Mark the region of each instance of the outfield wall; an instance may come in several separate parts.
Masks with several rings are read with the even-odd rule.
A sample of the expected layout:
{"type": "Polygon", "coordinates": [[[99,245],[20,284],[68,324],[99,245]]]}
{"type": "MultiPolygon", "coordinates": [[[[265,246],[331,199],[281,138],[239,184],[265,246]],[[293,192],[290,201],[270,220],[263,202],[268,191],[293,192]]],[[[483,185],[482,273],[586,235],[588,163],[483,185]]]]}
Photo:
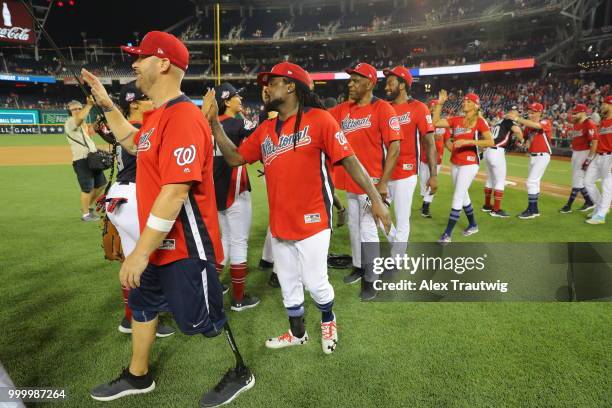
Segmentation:
{"type": "MultiPolygon", "coordinates": [[[[4,134],[60,134],[64,133],[64,123],[68,120],[69,114],[67,110],[59,109],[50,110],[42,109],[0,109],[0,136],[4,134]]],[[[88,121],[92,122],[95,117],[93,113],[89,113],[88,121]]]]}

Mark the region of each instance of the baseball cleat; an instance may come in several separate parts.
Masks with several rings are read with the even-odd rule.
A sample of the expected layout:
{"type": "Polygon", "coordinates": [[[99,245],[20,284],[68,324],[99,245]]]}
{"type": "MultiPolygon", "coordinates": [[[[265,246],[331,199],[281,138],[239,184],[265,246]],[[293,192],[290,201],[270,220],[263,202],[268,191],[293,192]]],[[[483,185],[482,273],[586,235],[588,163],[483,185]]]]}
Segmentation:
{"type": "Polygon", "coordinates": [[[569,205],[565,205],[558,211],[563,214],[568,214],[572,212],[571,207],[569,205]]]}
{"type": "Polygon", "coordinates": [[[585,221],[587,223],[593,225],[597,225],[606,224],[605,217],[604,217],[597,215],[592,215],[594,216],[590,218],[585,221]]]}
{"type": "Polygon", "coordinates": [[[579,207],[579,211],[583,212],[587,212],[590,210],[595,208],[595,204],[593,203],[585,203],[580,209],[579,207]]]}
{"type": "Polygon", "coordinates": [[[93,213],[89,213],[81,216],[81,220],[84,222],[92,222],[99,221],[100,219],[100,218],[97,214],[93,213]]]}
{"type": "Polygon", "coordinates": [[[469,226],[465,229],[463,231],[463,236],[467,237],[468,236],[475,234],[479,232],[478,226],[476,225],[472,226],[469,226]]]}
{"type": "Polygon", "coordinates": [[[484,212],[489,212],[493,210],[493,207],[488,205],[483,205],[481,209],[484,212]]]}
{"type": "Polygon", "coordinates": [[[428,211],[430,210],[421,210],[421,216],[425,218],[432,218],[432,216],[430,212],[428,211]]]}
{"type": "Polygon", "coordinates": [[[489,215],[493,217],[506,218],[510,217],[510,215],[502,209],[501,209],[497,211],[494,210],[489,213],[489,215]]]}
{"type": "Polygon", "coordinates": [[[275,263],[267,261],[263,259],[260,259],[259,264],[259,268],[262,269],[272,269],[275,263]]]}
{"type": "Polygon", "coordinates": [[[239,394],[252,388],[255,384],[255,377],[247,367],[241,366],[229,370],[215,387],[210,391],[203,395],[200,401],[200,407],[205,408],[218,407],[232,402],[239,394]]]}
{"type": "Polygon", "coordinates": [[[322,341],[322,349],[325,354],[331,354],[336,350],[338,339],[336,320],[335,315],[333,320],[329,322],[321,323],[322,341]]]}
{"type": "Polygon", "coordinates": [[[222,291],[224,295],[228,293],[229,291],[229,286],[226,284],[222,283],[222,291]]]}
{"type": "MultiPolygon", "coordinates": [[[[174,334],[175,330],[172,327],[164,325],[158,323],[156,331],[156,337],[161,338],[168,337],[174,334]]],[[[122,321],[118,327],[118,331],[125,334],[131,334],[132,332],[131,321],[124,317],[122,321]]]]}
{"type": "Polygon", "coordinates": [[[443,244],[451,243],[452,241],[451,236],[445,233],[443,233],[440,237],[438,241],[438,243],[443,244]]]}
{"type": "Polygon", "coordinates": [[[541,214],[537,213],[535,213],[527,210],[518,215],[518,218],[523,219],[531,219],[535,218],[541,214]]]}
{"type": "Polygon", "coordinates": [[[278,349],[293,346],[305,345],[308,341],[308,336],[306,332],[304,334],[302,338],[295,337],[289,328],[288,331],[279,336],[275,338],[269,338],[265,343],[265,347],[273,349],[278,349]]]}
{"type": "Polygon", "coordinates": [[[90,396],[94,399],[100,401],[111,401],[130,395],[141,394],[150,392],[155,389],[155,383],[150,372],[141,377],[136,377],[129,373],[129,369],[125,368],[122,372],[119,377],[105,384],[102,384],[96,387],[90,392],[90,396]]]}
{"type": "Polygon", "coordinates": [[[362,278],[364,272],[362,268],[353,267],[352,273],[348,275],[343,278],[343,282],[346,284],[353,284],[359,282],[362,278]]]}
{"type": "Polygon", "coordinates": [[[256,307],[260,303],[260,299],[254,296],[250,296],[245,293],[241,301],[237,301],[234,299],[232,299],[231,304],[231,310],[236,311],[241,311],[252,308],[256,307]]]}
{"type": "Polygon", "coordinates": [[[271,287],[276,288],[280,288],[280,282],[279,282],[277,274],[274,272],[272,272],[268,281],[268,283],[271,287]]]}
{"type": "Polygon", "coordinates": [[[369,282],[362,278],[361,283],[361,288],[360,297],[362,301],[368,301],[373,300],[376,296],[377,293],[373,286],[373,282],[369,282]]]}

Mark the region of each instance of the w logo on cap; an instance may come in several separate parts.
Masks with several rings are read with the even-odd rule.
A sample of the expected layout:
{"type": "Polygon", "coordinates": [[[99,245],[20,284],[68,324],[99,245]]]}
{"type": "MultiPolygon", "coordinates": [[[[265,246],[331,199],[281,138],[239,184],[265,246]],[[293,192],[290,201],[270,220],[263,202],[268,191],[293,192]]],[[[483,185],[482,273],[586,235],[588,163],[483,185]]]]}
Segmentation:
{"type": "Polygon", "coordinates": [[[164,54],[164,51],[160,48],[158,48],[157,51],[158,54],[164,54]]]}

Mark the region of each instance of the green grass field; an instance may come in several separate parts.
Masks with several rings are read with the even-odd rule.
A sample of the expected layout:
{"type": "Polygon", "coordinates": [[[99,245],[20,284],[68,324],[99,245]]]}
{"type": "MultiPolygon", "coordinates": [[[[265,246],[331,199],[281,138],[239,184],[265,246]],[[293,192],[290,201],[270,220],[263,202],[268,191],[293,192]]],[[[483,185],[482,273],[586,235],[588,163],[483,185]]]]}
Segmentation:
{"type": "MultiPolygon", "coordinates": [[[[612,303],[363,303],[358,300],[358,288],[341,283],[346,271],[330,270],[330,278],[335,290],[340,340],[337,352],[325,357],[320,350],[319,313],[308,299],[306,320],[312,341],[305,347],[273,351],[264,348],[265,339],[286,330],[287,322],[279,291],[266,285],[268,274],[257,269],[267,222],[267,205],[261,179],[252,177],[254,216],[250,242],[248,291],[262,298],[261,306],[243,313],[228,312],[241,350],[256,376],[256,387],[234,401],[237,407],[612,407],[612,303]]],[[[90,399],[87,390],[101,382],[114,378],[129,361],[130,339],[116,330],[122,316],[118,264],[103,260],[98,226],[79,221],[78,186],[70,165],[49,166],[0,167],[0,223],[4,238],[0,250],[3,284],[0,288],[0,359],[17,385],[65,387],[71,397],[58,407],[196,407],[202,392],[216,384],[233,359],[223,337],[210,340],[178,334],[155,343],[151,366],[158,386],[154,393],[101,404],[90,399]]],[[[454,236],[456,241],[517,242],[611,241],[610,226],[594,227],[584,224],[582,214],[557,215],[563,200],[545,196],[541,203],[542,216],[534,220],[494,219],[478,211],[480,234],[465,239],[457,232],[466,222],[463,215],[454,236]]],[[[446,224],[450,200],[450,179],[443,175],[431,220],[413,217],[411,237],[416,241],[436,240],[446,224]]],[[[508,188],[504,208],[514,214],[525,209],[526,192],[508,188]]],[[[345,226],[334,233],[331,252],[349,253],[348,232],[345,226]]],[[[526,175],[525,158],[511,158],[510,174],[526,175]]],[[[475,207],[482,205],[482,184],[474,183],[471,191],[475,207]]],[[[554,162],[550,169],[559,168],[558,181],[567,162],[554,162]]],[[[11,143],[10,137],[1,136],[0,146],[11,143]]],[[[421,203],[415,194],[414,210],[421,203]]]]}

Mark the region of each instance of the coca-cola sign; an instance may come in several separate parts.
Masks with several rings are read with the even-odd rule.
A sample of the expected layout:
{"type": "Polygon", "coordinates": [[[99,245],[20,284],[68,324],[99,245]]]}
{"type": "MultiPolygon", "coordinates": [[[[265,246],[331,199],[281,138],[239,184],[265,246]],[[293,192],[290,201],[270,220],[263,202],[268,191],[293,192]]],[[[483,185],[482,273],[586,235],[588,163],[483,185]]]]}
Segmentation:
{"type": "Polygon", "coordinates": [[[19,1],[7,0],[0,0],[0,11],[1,15],[0,22],[0,42],[9,42],[23,44],[31,44],[35,43],[35,33],[32,19],[23,5],[19,1]]]}

